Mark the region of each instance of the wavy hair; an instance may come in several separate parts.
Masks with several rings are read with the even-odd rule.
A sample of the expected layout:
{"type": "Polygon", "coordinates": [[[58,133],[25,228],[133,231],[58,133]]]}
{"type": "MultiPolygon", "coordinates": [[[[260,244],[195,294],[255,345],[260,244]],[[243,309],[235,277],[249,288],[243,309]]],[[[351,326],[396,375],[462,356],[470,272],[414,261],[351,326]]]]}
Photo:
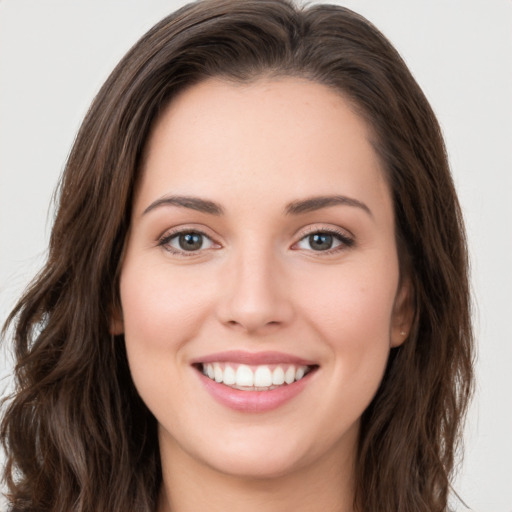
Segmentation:
{"type": "Polygon", "coordinates": [[[287,0],[207,0],[187,5],[160,22],[144,35],[118,64],[94,100],[77,135],[60,184],[57,214],[51,236],[47,263],[8,317],[3,333],[13,341],[16,359],[14,394],[5,400],[0,436],[7,455],[4,473],[12,512],[72,512],[154,511],[162,479],[155,420],[138,395],[131,380],[122,336],[109,334],[110,315],[119,302],[118,275],[142,156],[148,134],[160,112],[183,89],[212,76],[246,84],[261,77],[299,77],[327,85],[349,100],[368,124],[392,194],[402,274],[409,278],[414,291],[415,321],[406,343],[392,350],[381,386],[362,418],[356,469],[355,509],[362,512],[445,512],[462,425],[472,388],[472,342],[467,255],[463,224],[439,125],[425,97],[396,50],[379,31],[364,18],[346,8],[330,5],[299,7],[287,0]]]}

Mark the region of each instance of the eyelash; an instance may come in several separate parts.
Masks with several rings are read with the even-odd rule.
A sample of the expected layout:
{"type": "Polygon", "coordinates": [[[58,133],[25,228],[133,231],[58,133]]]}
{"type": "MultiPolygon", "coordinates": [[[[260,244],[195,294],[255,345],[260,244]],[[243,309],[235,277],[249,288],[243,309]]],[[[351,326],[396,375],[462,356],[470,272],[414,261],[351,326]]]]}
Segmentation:
{"type": "Polygon", "coordinates": [[[195,256],[205,249],[200,249],[197,251],[192,251],[180,250],[173,247],[169,245],[172,240],[182,235],[190,234],[191,235],[198,235],[207,239],[211,241],[212,245],[216,243],[211,239],[212,238],[202,231],[197,229],[178,229],[166,234],[158,240],[158,246],[163,247],[167,251],[174,255],[178,256],[187,257],[195,256]]]}
{"type": "Polygon", "coordinates": [[[311,252],[324,256],[327,256],[347,249],[354,246],[355,242],[354,238],[339,230],[332,228],[310,228],[302,235],[299,241],[294,244],[294,246],[301,242],[312,235],[317,234],[324,234],[331,235],[341,243],[337,246],[324,251],[316,251],[311,248],[311,252]]]}
{"type": "MultiPolygon", "coordinates": [[[[292,248],[312,235],[317,234],[324,234],[331,235],[341,243],[339,245],[324,251],[310,249],[311,252],[321,255],[330,255],[344,250],[351,247],[355,244],[355,240],[344,232],[331,228],[312,228],[303,234],[299,240],[293,244],[292,248]]],[[[157,245],[164,248],[167,251],[176,256],[189,257],[198,255],[200,252],[209,249],[201,249],[194,251],[179,250],[169,245],[171,241],[175,238],[185,234],[198,235],[207,239],[215,246],[215,242],[207,234],[200,230],[196,229],[177,229],[177,230],[167,233],[159,239],[157,245]]]]}

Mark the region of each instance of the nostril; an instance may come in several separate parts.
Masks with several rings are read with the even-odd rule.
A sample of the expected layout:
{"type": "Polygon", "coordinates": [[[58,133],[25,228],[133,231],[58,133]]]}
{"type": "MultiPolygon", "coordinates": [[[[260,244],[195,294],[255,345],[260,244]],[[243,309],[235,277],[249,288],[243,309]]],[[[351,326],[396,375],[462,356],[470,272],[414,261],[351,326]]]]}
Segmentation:
{"type": "Polygon", "coordinates": [[[243,330],[249,332],[262,331],[273,330],[278,327],[282,325],[283,323],[279,321],[267,321],[259,319],[248,318],[245,322],[233,320],[229,320],[225,322],[226,326],[240,330],[243,330]]]}

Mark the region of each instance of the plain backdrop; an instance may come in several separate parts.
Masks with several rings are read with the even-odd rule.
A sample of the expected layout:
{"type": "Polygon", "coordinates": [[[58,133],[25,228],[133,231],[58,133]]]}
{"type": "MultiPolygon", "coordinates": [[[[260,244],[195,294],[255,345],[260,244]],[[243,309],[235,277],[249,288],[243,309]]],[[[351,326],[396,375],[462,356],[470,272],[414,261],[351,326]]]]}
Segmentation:
{"type": "MultiPolygon", "coordinates": [[[[476,396],[468,419],[465,438],[466,454],[455,487],[470,507],[477,512],[512,512],[512,100],[512,0],[349,0],[336,2],[362,13],[381,29],[397,47],[427,95],[443,127],[455,179],[466,220],[471,254],[475,333],[479,347],[476,396]]],[[[15,300],[43,262],[52,220],[51,197],[77,130],[91,100],[117,61],[149,27],[185,2],[168,0],[0,0],[0,322],[4,321],[15,300]]],[[[1,393],[8,387],[12,362],[4,352],[0,359],[1,393]]]]}

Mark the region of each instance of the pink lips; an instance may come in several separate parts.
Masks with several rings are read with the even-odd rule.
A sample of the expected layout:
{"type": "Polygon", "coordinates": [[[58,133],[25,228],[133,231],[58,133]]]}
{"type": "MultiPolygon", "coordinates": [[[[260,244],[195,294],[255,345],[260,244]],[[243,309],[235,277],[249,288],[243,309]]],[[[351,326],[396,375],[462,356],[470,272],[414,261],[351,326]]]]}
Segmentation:
{"type": "Polygon", "coordinates": [[[292,355],[274,351],[253,353],[242,351],[227,351],[208,355],[204,357],[193,360],[191,364],[222,362],[230,362],[251,365],[276,364],[292,364],[304,366],[312,366],[318,364],[313,361],[309,361],[292,355]]]}
{"type": "MultiPolygon", "coordinates": [[[[227,385],[215,381],[197,371],[198,376],[202,384],[215,400],[233,410],[250,413],[260,413],[273,410],[285,404],[299,394],[309,383],[316,372],[312,371],[301,379],[290,384],[286,384],[266,391],[256,391],[235,389],[227,385]]],[[[253,353],[241,351],[229,351],[209,355],[191,362],[195,366],[204,363],[222,362],[243,364],[252,366],[259,365],[291,364],[299,366],[312,366],[317,367],[316,363],[292,355],[276,352],[265,352],[253,353]]]]}

